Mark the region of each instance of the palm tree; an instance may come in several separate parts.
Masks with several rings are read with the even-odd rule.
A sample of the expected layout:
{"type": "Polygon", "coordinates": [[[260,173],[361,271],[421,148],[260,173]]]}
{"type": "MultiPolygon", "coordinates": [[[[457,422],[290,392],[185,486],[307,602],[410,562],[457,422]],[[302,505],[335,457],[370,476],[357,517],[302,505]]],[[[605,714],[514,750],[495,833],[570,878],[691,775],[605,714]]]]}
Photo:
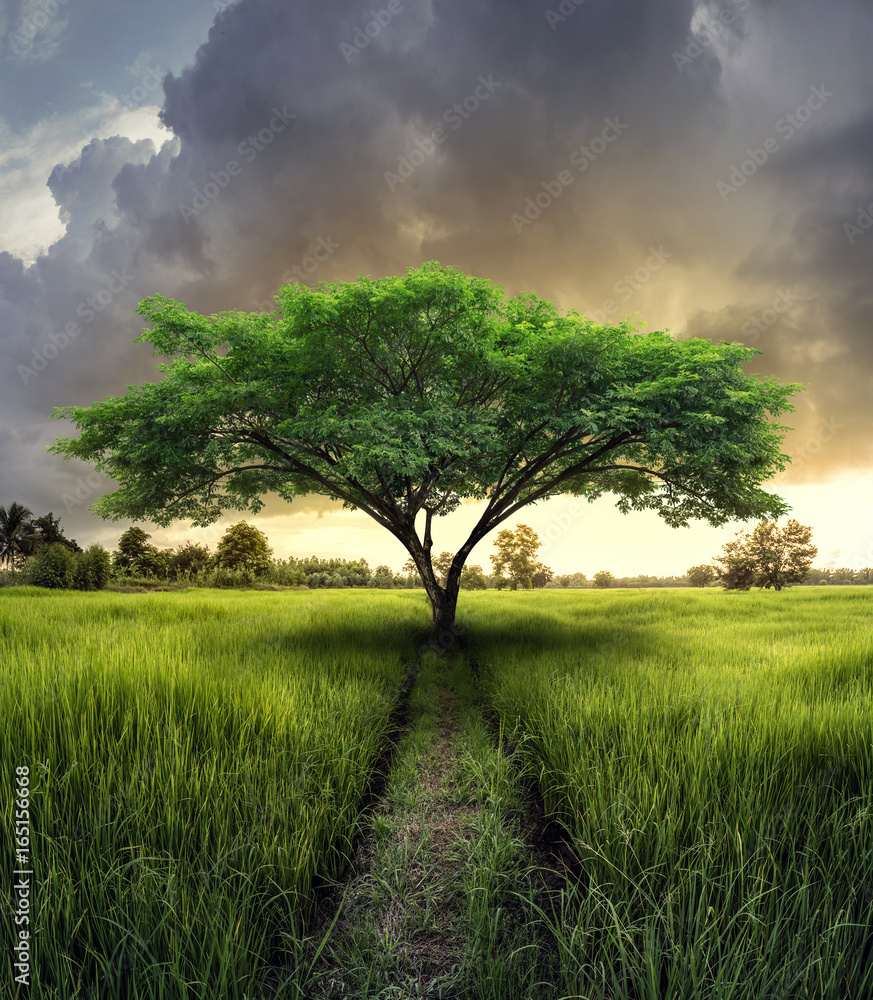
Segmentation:
{"type": "Polygon", "coordinates": [[[13,502],[8,509],[0,506],[0,559],[10,562],[13,574],[15,570],[15,556],[23,551],[23,547],[28,548],[27,542],[31,540],[32,533],[30,521],[33,516],[32,511],[20,504],[13,502]]]}

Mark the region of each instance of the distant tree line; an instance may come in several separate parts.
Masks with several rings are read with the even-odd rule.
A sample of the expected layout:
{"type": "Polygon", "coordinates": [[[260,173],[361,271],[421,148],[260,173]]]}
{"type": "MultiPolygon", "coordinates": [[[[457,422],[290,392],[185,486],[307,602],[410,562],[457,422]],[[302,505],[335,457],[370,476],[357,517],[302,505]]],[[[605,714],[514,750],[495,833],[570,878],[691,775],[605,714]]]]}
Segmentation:
{"type": "MultiPolygon", "coordinates": [[[[124,531],[113,554],[97,544],[84,549],[67,536],[52,512],[37,518],[22,504],[14,503],[7,509],[0,506],[0,563],[7,569],[0,573],[0,583],[22,583],[58,589],[98,590],[110,584],[178,585],[216,587],[271,585],[316,588],[421,588],[424,584],[410,558],[397,574],[384,564],[371,570],[366,560],[316,557],[275,559],[265,534],[245,521],[229,526],[212,553],[206,544],[189,541],[173,549],[160,549],[149,542],[151,536],[137,525],[124,531]]],[[[460,587],[469,590],[652,588],[721,586],[727,589],[773,588],[779,590],[791,585],[873,585],[873,569],[813,569],[811,563],[818,550],[811,543],[811,529],[791,520],[781,530],[775,522],[760,522],[753,531],[740,532],[711,563],[691,567],[684,576],[649,576],[617,577],[605,569],[595,573],[590,581],[583,573],[557,575],[535,558],[541,543],[527,524],[500,531],[495,541],[496,553],[489,556],[494,571],[487,576],[480,565],[466,565],[462,571],[460,587]]],[[[444,551],[432,561],[444,586],[454,556],[444,551]]]]}

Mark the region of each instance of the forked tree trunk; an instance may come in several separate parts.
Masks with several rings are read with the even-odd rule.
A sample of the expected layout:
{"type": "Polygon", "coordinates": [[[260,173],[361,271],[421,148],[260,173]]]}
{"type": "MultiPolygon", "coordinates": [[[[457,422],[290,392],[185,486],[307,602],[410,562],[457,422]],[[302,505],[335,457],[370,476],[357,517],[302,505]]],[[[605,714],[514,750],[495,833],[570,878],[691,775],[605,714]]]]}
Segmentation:
{"type": "Polygon", "coordinates": [[[433,620],[433,637],[445,645],[455,637],[455,618],[459,588],[456,583],[454,587],[450,588],[448,582],[446,588],[438,588],[439,593],[436,600],[431,596],[433,620]]]}
{"type": "Polygon", "coordinates": [[[407,543],[407,547],[418,570],[431,603],[432,613],[432,638],[445,647],[453,641],[456,633],[455,619],[462,564],[451,567],[445,587],[441,586],[434,572],[427,552],[419,546],[407,543]]]}

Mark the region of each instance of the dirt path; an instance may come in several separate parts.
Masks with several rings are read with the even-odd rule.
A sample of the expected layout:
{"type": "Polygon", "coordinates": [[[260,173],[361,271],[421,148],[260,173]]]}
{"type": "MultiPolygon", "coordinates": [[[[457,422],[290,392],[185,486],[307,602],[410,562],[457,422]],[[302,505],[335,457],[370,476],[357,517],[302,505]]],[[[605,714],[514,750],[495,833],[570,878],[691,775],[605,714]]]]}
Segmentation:
{"type": "Polygon", "coordinates": [[[541,975],[550,958],[549,937],[537,919],[535,905],[543,907],[551,893],[565,885],[559,859],[544,839],[531,801],[524,799],[505,748],[495,746],[483,723],[474,679],[459,653],[426,656],[410,696],[408,728],[394,756],[386,788],[366,818],[364,833],[344,883],[335,887],[322,902],[314,931],[314,942],[328,941],[314,969],[313,1000],[330,998],[549,997],[541,975]]]}
{"type": "Polygon", "coordinates": [[[351,866],[351,878],[325,901],[325,916],[332,915],[345,897],[342,912],[330,939],[330,954],[317,969],[323,997],[392,995],[383,988],[393,985],[422,996],[432,992],[442,980],[453,979],[464,957],[463,897],[459,889],[461,860],[455,844],[469,835],[469,819],[481,807],[460,802],[451,792],[452,777],[457,771],[456,749],[460,728],[457,700],[446,679],[446,662],[441,661],[423,670],[412,696],[410,728],[394,759],[392,772],[383,796],[371,813],[368,834],[360,845],[351,866]]]}

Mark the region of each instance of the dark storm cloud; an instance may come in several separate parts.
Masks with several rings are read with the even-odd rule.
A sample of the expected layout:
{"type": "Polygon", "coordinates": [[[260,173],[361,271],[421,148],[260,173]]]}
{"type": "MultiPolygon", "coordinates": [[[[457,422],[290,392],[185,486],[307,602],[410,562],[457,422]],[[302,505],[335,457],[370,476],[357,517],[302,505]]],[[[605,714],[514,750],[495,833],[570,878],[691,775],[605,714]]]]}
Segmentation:
{"type": "MultiPolygon", "coordinates": [[[[708,6],[703,25],[721,17],[719,46],[692,39],[693,0],[612,0],[450,3],[406,0],[383,6],[340,13],[317,1],[243,0],[220,14],[188,67],[165,77],[162,121],[175,140],[158,150],[120,138],[95,141],[73,166],[54,173],[48,183],[68,228],[65,236],[31,268],[0,254],[0,344],[7,372],[15,372],[91,310],[95,315],[32,378],[15,377],[4,402],[7,428],[24,418],[41,446],[63,430],[45,416],[55,405],[90,402],[155,374],[148,347],[129,343],[142,329],[132,309],[142,297],[159,292],[205,312],[266,301],[283,280],[329,280],[395,273],[431,257],[493,279],[512,293],[526,289],[587,309],[637,309],[650,291],[665,300],[695,266],[732,285],[733,306],[692,317],[687,332],[733,339],[751,316],[767,311],[782,286],[797,288],[797,301],[758,332],[767,357],[760,368],[797,380],[817,365],[840,366],[840,348],[862,334],[863,308],[840,306],[818,279],[845,264],[842,287],[861,304],[859,286],[869,247],[848,244],[839,222],[851,208],[848,183],[833,183],[836,170],[863,193],[869,133],[860,123],[788,150],[757,188],[779,187],[793,227],[750,248],[741,233],[759,209],[745,191],[726,207],[714,186],[729,166],[735,143],[718,51],[743,52],[763,32],[778,36],[798,8],[727,1],[708,6]],[[816,330],[803,322],[803,309],[816,309],[816,330]]],[[[38,508],[57,507],[57,496],[87,473],[42,455],[10,468],[38,508]]],[[[22,442],[0,433],[0,462],[22,442]]],[[[817,386],[813,418],[830,405],[817,386]]],[[[860,393],[860,375],[844,383],[849,394],[860,393]]]]}
{"type": "Polygon", "coordinates": [[[799,447],[816,437],[816,428],[824,418],[838,422],[840,431],[812,463],[797,463],[797,478],[808,479],[829,469],[869,467],[873,462],[873,410],[870,387],[873,362],[873,165],[873,118],[868,115],[813,136],[787,153],[773,168],[771,181],[793,210],[793,221],[785,233],[752,250],[737,268],[736,275],[745,284],[769,288],[793,282],[803,287],[809,302],[799,315],[795,312],[791,326],[774,325],[771,336],[764,330],[759,346],[767,352],[759,370],[778,375],[790,372],[791,379],[810,383],[808,398],[793,421],[798,430],[788,441],[799,447]]]}

